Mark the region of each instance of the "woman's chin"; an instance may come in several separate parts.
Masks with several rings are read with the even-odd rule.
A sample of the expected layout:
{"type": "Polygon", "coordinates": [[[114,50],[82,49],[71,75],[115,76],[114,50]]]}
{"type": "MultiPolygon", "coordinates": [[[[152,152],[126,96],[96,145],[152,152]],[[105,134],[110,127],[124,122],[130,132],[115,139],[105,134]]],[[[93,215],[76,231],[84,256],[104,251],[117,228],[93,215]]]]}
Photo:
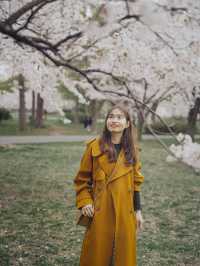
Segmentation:
{"type": "Polygon", "coordinates": [[[112,128],[107,130],[111,131],[109,132],[112,133],[121,133],[122,131],[120,129],[112,128]]]}

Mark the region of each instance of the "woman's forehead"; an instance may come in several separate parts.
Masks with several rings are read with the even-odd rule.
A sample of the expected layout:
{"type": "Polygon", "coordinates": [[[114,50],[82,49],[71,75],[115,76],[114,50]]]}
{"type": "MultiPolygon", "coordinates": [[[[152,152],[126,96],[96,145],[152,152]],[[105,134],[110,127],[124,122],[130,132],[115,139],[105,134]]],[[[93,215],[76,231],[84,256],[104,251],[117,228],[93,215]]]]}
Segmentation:
{"type": "Polygon", "coordinates": [[[123,111],[118,108],[114,109],[109,113],[112,114],[118,115],[119,114],[120,115],[124,115],[123,111]]]}

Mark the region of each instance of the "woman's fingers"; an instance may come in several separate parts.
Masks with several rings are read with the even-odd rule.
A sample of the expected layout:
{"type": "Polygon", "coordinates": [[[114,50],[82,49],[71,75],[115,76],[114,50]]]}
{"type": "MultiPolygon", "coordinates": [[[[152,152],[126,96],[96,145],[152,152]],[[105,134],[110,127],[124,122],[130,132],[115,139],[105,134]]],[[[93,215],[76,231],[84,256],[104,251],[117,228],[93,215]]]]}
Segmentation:
{"type": "Polygon", "coordinates": [[[91,217],[92,217],[94,213],[94,209],[92,205],[91,205],[89,209],[88,210],[90,218],[91,217]]]}
{"type": "Polygon", "coordinates": [[[89,209],[88,207],[88,216],[92,217],[93,215],[93,211],[91,206],[89,209]]]}
{"type": "Polygon", "coordinates": [[[87,216],[92,217],[94,213],[94,209],[93,205],[90,204],[85,206],[82,208],[82,211],[83,215],[87,216]]]}
{"type": "Polygon", "coordinates": [[[143,221],[144,223],[143,218],[141,214],[141,211],[137,211],[139,212],[136,212],[136,218],[137,232],[141,231],[143,228],[143,221]]]}
{"type": "Polygon", "coordinates": [[[86,208],[86,215],[90,217],[94,216],[93,215],[92,211],[92,207],[90,206],[86,208]]]}
{"type": "Polygon", "coordinates": [[[86,216],[91,216],[90,213],[90,206],[88,208],[87,206],[85,210],[86,216]]]}

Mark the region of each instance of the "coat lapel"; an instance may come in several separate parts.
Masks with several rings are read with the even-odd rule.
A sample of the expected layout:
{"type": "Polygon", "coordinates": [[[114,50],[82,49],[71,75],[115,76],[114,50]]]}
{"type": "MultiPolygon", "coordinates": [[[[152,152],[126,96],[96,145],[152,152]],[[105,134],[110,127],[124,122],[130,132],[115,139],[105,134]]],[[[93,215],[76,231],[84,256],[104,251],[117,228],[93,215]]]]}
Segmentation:
{"type": "Polygon", "coordinates": [[[118,178],[126,174],[130,171],[132,170],[132,166],[130,165],[127,166],[125,163],[125,157],[123,149],[122,148],[118,156],[117,162],[116,162],[114,167],[113,174],[111,174],[110,181],[109,179],[108,183],[112,182],[118,178]]]}
{"type": "Polygon", "coordinates": [[[106,153],[102,153],[100,149],[99,141],[95,141],[92,146],[92,155],[93,157],[97,157],[97,159],[102,170],[105,172],[106,176],[110,178],[108,182],[109,183],[122,176],[132,170],[132,166],[131,165],[127,166],[125,163],[125,157],[123,149],[121,149],[116,162],[111,163],[110,161],[109,163],[108,157],[106,153]],[[110,176],[111,174],[111,178],[110,176]]]}

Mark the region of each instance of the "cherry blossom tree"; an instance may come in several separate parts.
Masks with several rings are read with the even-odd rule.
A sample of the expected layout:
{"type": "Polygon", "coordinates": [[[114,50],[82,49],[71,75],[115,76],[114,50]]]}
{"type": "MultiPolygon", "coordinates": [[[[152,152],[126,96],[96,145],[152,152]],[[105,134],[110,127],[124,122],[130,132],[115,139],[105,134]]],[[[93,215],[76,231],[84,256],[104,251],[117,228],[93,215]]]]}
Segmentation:
{"type": "Polygon", "coordinates": [[[169,162],[171,162],[178,161],[183,162],[188,165],[194,169],[196,173],[200,173],[200,144],[198,143],[194,143],[189,135],[185,135],[181,133],[179,133],[177,137],[178,141],[179,141],[179,145],[171,144],[170,146],[170,150],[172,154],[167,156],[166,160],[169,162]]]}
{"type": "Polygon", "coordinates": [[[191,0],[164,0],[158,1],[154,0],[122,1],[86,1],[37,0],[28,2],[21,0],[16,0],[14,5],[10,2],[4,2],[1,9],[2,18],[0,22],[0,32],[5,36],[13,39],[24,48],[31,47],[58,67],[64,67],[68,73],[68,80],[75,76],[76,83],[80,83],[86,88],[88,96],[95,92],[110,100],[121,98],[129,102],[133,110],[137,109],[138,119],[142,131],[143,123],[151,113],[157,116],[156,109],[162,101],[167,100],[180,92],[182,88],[189,84],[189,88],[197,85],[199,78],[195,69],[199,66],[198,54],[199,56],[199,16],[200,4],[191,0]]]}
{"type": "Polygon", "coordinates": [[[192,92],[188,93],[185,94],[187,98],[190,103],[190,108],[188,114],[188,124],[187,131],[188,133],[191,137],[194,142],[195,138],[196,128],[197,125],[198,117],[200,117],[200,86],[197,87],[197,86],[192,89],[192,92]]]}

